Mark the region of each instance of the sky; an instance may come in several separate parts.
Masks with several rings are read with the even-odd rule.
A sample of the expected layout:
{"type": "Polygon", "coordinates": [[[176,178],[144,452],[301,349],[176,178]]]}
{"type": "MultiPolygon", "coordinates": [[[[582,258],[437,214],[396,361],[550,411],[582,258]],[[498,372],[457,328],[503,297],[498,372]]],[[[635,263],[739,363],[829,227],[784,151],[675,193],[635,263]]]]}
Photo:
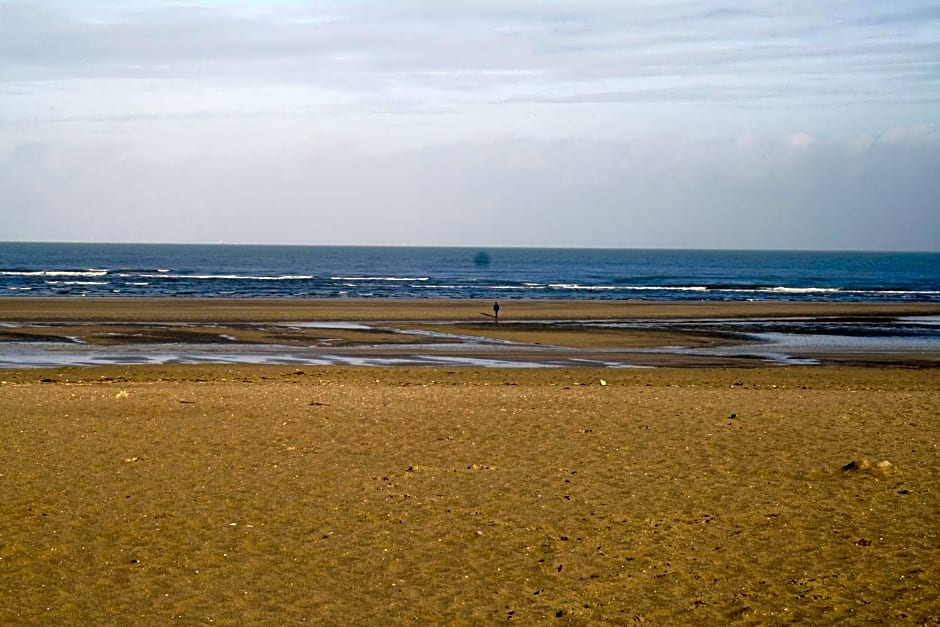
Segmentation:
{"type": "Polygon", "coordinates": [[[0,241],[224,242],[228,243],[759,249],[940,250],[940,5],[934,0],[657,1],[651,0],[185,0],[0,0],[0,241]]]}

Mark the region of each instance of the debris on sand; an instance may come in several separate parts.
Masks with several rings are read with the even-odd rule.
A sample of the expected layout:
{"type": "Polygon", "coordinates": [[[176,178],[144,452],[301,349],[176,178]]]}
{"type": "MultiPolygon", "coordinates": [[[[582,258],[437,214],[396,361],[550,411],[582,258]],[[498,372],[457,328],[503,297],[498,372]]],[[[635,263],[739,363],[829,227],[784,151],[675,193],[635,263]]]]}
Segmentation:
{"type": "Polygon", "coordinates": [[[841,470],[847,473],[857,472],[861,472],[885,474],[889,474],[895,470],[894,464],[887,460],[883,460],[873,465],[867,458],[860,461],[851,461],[841,466],[841,470]]]}

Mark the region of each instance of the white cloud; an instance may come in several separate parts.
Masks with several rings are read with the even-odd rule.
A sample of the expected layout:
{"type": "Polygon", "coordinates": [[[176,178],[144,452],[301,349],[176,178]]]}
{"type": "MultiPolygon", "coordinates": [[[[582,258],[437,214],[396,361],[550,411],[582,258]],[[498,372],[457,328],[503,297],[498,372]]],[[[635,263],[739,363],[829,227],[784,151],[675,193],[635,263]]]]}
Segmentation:
{"type": "Polygon", "coordinates": [[[879,134],[878,141],[890,144],[897,144],[917,142],[935,142],[940,141],[940,131],[932,124],[925,123],[907,127],[897,127],[889,129],[879,134]]]}
{"type": "Polygon", "coordinates": [[[752,131],[748,131],[738,136],[734,141],[736,146],[744,148],[748,148],[756,146],[760,144],[761,138],[759,134],[752,131]]]}
{"type": "Polygon", "coordinates": [[[812,146],[817,143],[817,138],[812,134],[804,132],[798,132],[791,135],[786,139],[789,145],[795,148],[806,148],[812,146]]]}

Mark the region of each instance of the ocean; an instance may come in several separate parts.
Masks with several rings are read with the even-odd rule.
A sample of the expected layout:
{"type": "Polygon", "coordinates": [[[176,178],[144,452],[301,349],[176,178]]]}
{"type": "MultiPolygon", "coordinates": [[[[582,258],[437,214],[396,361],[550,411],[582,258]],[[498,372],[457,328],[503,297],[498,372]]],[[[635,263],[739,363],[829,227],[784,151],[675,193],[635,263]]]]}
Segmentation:
{"type": "Polygon", "coordinates": [[[365,298],[695,300],[729,301],[766,300],[870,302],[887,301],[940,302],[940,253],[574,249],[504,248],[108,244],[39,243],[0,243],[0,296],[167,297],[365,298]]]}

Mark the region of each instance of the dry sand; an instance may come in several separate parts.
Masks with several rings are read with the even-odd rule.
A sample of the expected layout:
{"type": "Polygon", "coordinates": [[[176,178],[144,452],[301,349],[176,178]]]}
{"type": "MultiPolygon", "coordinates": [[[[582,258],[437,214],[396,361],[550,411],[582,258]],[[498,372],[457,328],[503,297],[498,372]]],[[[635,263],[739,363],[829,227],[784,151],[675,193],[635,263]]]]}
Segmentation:
{"type": "Polygon", "coordinates": [[[180,366],[5,372],[0,392],[2,511],[0,515],[0,624],[328,623],[385,624],[404,622],[470,624],[498,622],[602,624],[843,623],[928,623],[940,620],[940,452],[940,374],[939,370],[818,368],[638,370],[312,369],[180,366]]]}
{"type": "Polygon", "coordinates": [[[711,624],[934,623],[940,621],[940,368],[785,367],[627,370],[295,368],[264,366],[115,367],[0,371],[0,623],[5,624],[387,624],[483,624],[510,621],[525,624],[711,624]]]}

